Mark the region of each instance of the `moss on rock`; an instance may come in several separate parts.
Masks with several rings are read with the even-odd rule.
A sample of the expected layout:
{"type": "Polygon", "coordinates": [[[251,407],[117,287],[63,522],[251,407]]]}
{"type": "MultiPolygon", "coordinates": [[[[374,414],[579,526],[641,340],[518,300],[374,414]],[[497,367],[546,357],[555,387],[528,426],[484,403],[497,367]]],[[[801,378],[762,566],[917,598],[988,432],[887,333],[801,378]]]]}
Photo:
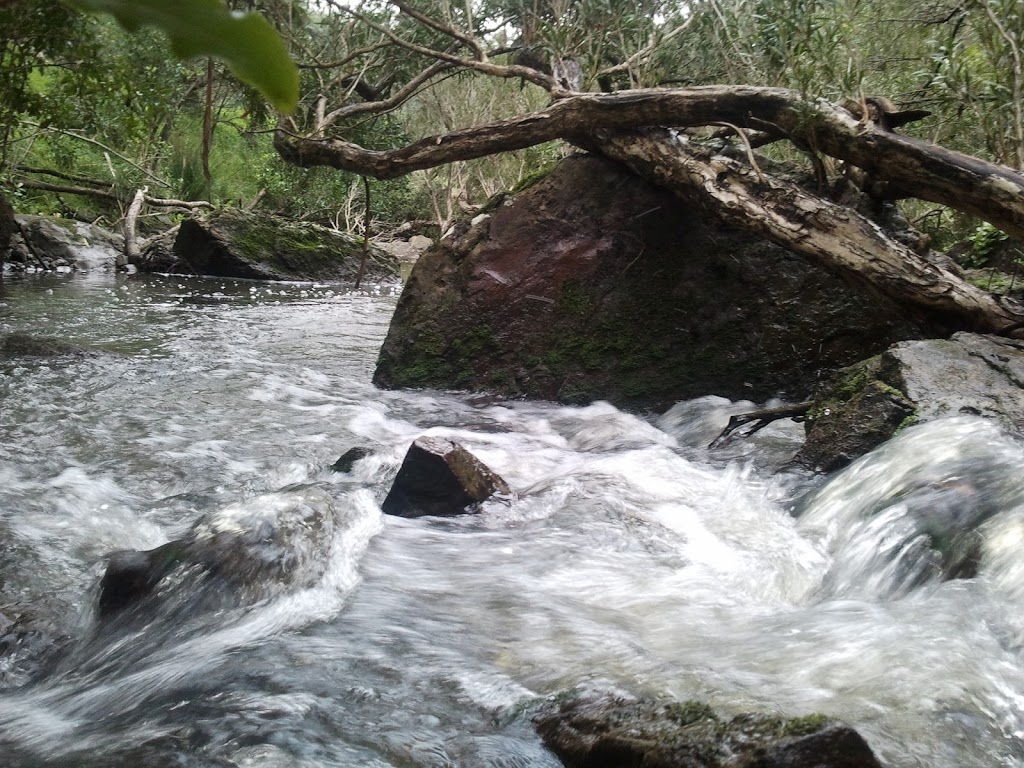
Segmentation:
{"type": "MultiPolygon", "coordinates": [[[[353,282],[359,270],[363,247],[361,239],[312,224],[234,210],[224,210],[203,219],[189,219],[183,222],[174,245],[174,254],[180,267],[174,270],[212,276],[275,280],[316,280],[353,282]]],[[[368,251],[367,270],[364,279],[368,282],[398,281],[399,269],[397,258],[371,245],[368,251]]]]}

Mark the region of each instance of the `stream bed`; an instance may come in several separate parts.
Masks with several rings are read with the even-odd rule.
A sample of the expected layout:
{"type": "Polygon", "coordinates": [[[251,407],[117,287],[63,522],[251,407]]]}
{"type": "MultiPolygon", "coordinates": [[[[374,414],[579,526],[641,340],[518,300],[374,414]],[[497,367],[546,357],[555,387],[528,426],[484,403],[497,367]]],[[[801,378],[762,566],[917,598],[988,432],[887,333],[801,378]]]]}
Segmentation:
{"type": "Polygon", "coordinates": [[[978,419],[954,418],[911,429],[839,475],[826,479],[783,467],[799,443],[800,426],[782,422],[716,453],[705,448],[737,406],[714,396],[687,403],[660,417],[627,414],[606,404],[495,403],[459,393],[379,391],[369,382],[398,294],[390,287],[348,292],[330,286],[83,275],[26,277],[0,282],[0,332],[60,338],[85,352],[0,361],[0,601],[59,606],[72,642],[66,655],[40,679],[19,679],[14,669],[0,695],[0,755],[10,768],[126,768],[134,766],[558,768],[531,728],[530,714],[547,698],[579,687],[705,701],[726,714],[765,710],[790,716],[824,712],[856,727],[886,765],[903,768],[987,768],[1024,765],[1024,446],[978,419]],[[233,604],[200,607],[183,594],[163,613],[113,628],[96,622],[97,587],[107,552],[155,547],[180,536],[200,517],[230,504],[253,503],[296,487],[315,487],[332,498],[339,515],[318,582],[233,604]],[[412,439],[425,434],[456,438],[507,480],[518,498],[484,504],[480,514],[448,519],[385,519],[379,507],[412,439]],[[927,517],[953,532],[969,517],[977,563],[969,578],[941,579],[945,565],[932,546],[943,537],[920,522],[927,517]],[[347,473],[331,472],[331,464],[351,446],[372,451],[347,473]]]}

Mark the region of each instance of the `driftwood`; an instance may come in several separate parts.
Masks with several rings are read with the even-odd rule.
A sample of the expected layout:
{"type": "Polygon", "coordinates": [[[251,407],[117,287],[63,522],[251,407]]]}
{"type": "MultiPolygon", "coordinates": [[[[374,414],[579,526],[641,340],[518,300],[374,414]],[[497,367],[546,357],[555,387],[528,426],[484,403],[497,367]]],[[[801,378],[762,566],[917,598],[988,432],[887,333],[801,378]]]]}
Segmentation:
{"type": "Polygon", "coordinates": [[[723,430],[709,445],[710,449],[719,448],[735,436],[748,437],[757,432],[774,421],[785,418],[790,418],[796,421],[803,421],[813,404],[810,400],[804,402],[757,410],[731,416],[727,425],[723,430]],[[740,428],[748,425],[747,429],[739,432],[740,428]]]}
{"type": "Polygon", "coordinates": [[[126,214],[123,224],[124,247],[123,253],[118,255],[115,263],[118,268],[137,261],[140,254],[140,249],[137,241],[136,226],[137,219],[144,203],[149,187],[143,187],[137,190],[126,214]]]}

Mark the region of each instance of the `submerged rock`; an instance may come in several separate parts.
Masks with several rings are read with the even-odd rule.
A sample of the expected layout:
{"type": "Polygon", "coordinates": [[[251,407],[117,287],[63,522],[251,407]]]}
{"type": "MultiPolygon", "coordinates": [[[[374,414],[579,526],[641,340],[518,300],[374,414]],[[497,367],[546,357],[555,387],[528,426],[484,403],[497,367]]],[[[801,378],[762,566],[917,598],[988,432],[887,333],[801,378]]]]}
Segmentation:
{"type": "Polygon", "coordinates": [[[54,338],[36,336],[21,332],[16,332],[0,336],[0,362],[11,361],[20,361],[25,359],[78,358],[87,357],[97,353],[94,351],[54,338]]]}
{"type": "Polygon", "coordinates": [[[57,617],[69,615],[69,606],[56,606],[45,603],[33,606],[16,603],[0,605],[0,689],[18,687],[44,674],[62,655],[71,642],[71,635],[57,617]]]}
{"type": "MultiPolygon", "coordinates": [[[[188,219],[183,222],[174,241],[172,264],[155,244],[148,257],[139,263],[139,269],[189,274],[267,280],[316,280],[354,282],[359,270],[362,251],[362,242],[349,235],[312,224],[234,210],[224,210],[203,218],[188,219]]],[[[399,273],[398,259],[371,245],[369,249],[364,281],[368,283],[397,282],[399,273]]]]}
{"type": "Polygon", "coordinates": [[[435,437],[421,437],[414,442],[408,451],[394,483],[382,505],[383,513],[402,517],[447,516],[462,514],[494,495],[511,496],[512,492],[506,482],[461,445],[451,440],[435,437]]]}
{"type": "Polygon", "coordinates": [[[336,513],[332,499],[323,491],[307,488],[264,495],[224,507],[200,518],[184,537],[149,551],[121,551],[111,554],[100,586],[99,607],[101,617],[113,615],[147,597],[170,575],[188,572],[200,580],[212,578],[235,595],[253,598],[287,589],[313,585],[323,574],[328,560],[336,513]]]}
{"type": "Polygon", "coordinates": [[[748,713],[728,719],[720,718],[711,708],[697,702],[669,703],[605,694],[573,697],[553,711],[544,712],[533,719],[544,744],[570,768],[764,768],[882,768],[863,738],[852,728],[822,716],[792,718],[748,713]]]}
{"type": "Polygon", "coordinates": [[[448,237],[422,254],[406,284],[379,359],[373,382],[387,388],[418,387],[457,388],[578,403],[605,399],[618,406],[664,409],[676,401],[711,394],[737,399],[805,398],[822,370],[836,369],[880,351],[895,340],[919,337],[917,329],[890,310],[865,300],[835,276],[778,246],[710,220],[669,193],[647,183],[612,162],[593,156],[568,158],[534,185],[494,203],[489,211],[461,224],[448,237]]]}
{"type": "Polygon", "coordinates": [[[330,468],[333,472],[344,473],[351,472],[355,463],[360,460],[372,454],[372,450],[362,447],[354,447],[347,450],[330,468]]]}
{"type": "Polygon", "coordinates": [[[899,435],[828,479],[826,483],[802,499],[796,507],[802,532],[827,546],[832,564],[822,583],[822,592],[829,597],[881,600],[901,596],[926,584],[957,578],[970,578],[983,570],[989,578],[999,578],[999,573],[1018,573],[1024,491],[1018,479],[1024,459],[1024,445],[1002,432],[994,421],[971,416],[938,419],[902,430],[899,435]],[[1008,543],[1014,552],[1015,564],[1008,568],[996,564],[1008,551],[1008,543]]]}
{"type": "Polygon", "coordinates": [[[819,390],[806,422],[807,441],[796,458],[802,464],[825,471],[838,469],[892,437],[900,428],[944,416],[975,415],[994,419],[1003,427],[1017,432],[1024,428],[1024,342],[997,337],[960,332],[949,339],[898,342],[883,353],[841,371],[819,390]]]}

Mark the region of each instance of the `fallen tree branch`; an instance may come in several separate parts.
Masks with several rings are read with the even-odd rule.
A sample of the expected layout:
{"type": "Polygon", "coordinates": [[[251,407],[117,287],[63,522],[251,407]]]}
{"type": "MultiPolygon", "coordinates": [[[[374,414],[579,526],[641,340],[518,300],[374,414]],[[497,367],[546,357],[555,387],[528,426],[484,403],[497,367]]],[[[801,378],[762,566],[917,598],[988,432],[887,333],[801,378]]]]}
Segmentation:
{"type": "Polygon", "coordinates": [[[154,182],[165,188],[170,189],[172,185],[154,174],[130,158],[105,144],[95,139],[85,136],[74,131],[56,128],[52,126],[44,126],[28,120],[22,120],[21,123],[46,131],[58,133],[95,146],[115,156],[141,172],[154,182]]]}
{"type": "Polygon", "coordinates": [[[295,135],[280,128],[275,132],[275,147],[285,160],[304,167],[323,165],[385,180],[459,160],[466,160],[524,148],[560,138],[590,146],[586,139],[596,131],[656,126],[695,127],[725,122],[757,130],[771,123],[796,142],[862,168],[875,179],[897,186],[904,195],[938,203],[984,219],[1011,235],[1024,238],[1024,173],[857,121],[848,111],[822,100],[807,99],[789,89],[748,86],[705,86],[674,90],[645,89],[608,94],[563,94],[548,108],[511,119],[430,137],[393,150],[369,150],[338,137],[314,138],[295,135]]]}
{"type": "Polygon", "coordinates": [[[126,214],[123,225],[124,246],[123,253],[119,254],[115,261],[115,267],[122,267],[128,264],[138,262],[140,251],[137,241],[136,230],[136,222],[145,200],[148,187],[143,187],[137,190],[126,214]]]}
{"type": "Polygon", "coordinates": [[[742,427],[749,424],[749,428],[738,434],[742,437],[749,437],[774,421],[785,418],[791,418],[795,421],[802,421],[813,404],[812,400],[804,402],[757,410],[731,416],[727,425],[723,430],[709,445],[709,449],[715,449],[720,447],[724,444],[742,427]]]}
{"type": "Polygon", "coordinates": [[[51,169],[20,165],[12,166],[16,172],[49,176],[71,182],[75,184],[83,184],[98,188],[111,185],[111,183],[101,179],[97,179],[76,174],[59,171],[51,169]]]}
{"type": "MultiPolygon", "coordinates": [[[[120,201],[121,197],[113,191],[79,186],[52,184],[51,183],[25,179],[18,182],[24,188],[61,193],[95,197],[116,201],[120,201]]],[[[190,201],[168,198],[154,197],[146,194],[144,202],[148,205],[165,208],[204,209],[214,209],[214,205],[208,201],[190,201]]]]}
{"type": "Polygon", "coordinates": [[[680,141],[667,129],[599,133],[597,146],[604,155],[624,163],[637,175],[672,191],[731,224],[763,236],[796,253],[804,255],[855,284],[953,330],[997,333],[1024,319],[1024,306],[1008,298],[991,295],[927,260],[887,235],[878,225],[854,211],[803,190],[797,185],[768,177],[760,178],[746,165],[680,141]]]}

